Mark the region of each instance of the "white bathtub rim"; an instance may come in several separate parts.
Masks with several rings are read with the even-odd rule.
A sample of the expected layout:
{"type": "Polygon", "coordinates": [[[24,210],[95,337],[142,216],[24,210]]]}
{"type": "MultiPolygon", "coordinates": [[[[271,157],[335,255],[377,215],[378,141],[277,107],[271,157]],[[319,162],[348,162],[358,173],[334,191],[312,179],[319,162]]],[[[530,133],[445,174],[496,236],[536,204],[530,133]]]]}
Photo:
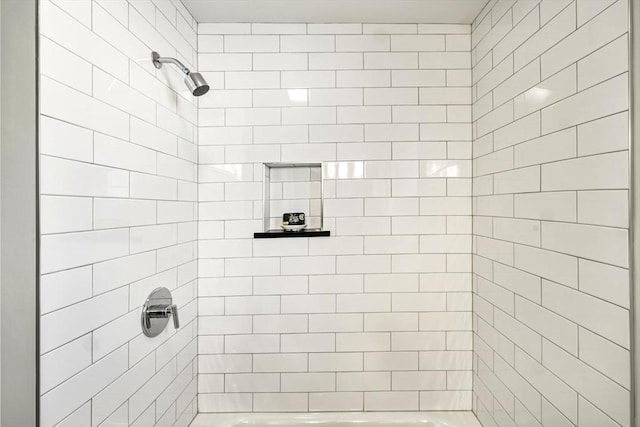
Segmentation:
{"type": "Polygon", "coordinates": [[[293,412],[251,413],[199,413],[190,427],[300,427],[301,425],[335,427],[355,427],[356,424],[362,427],[380,427],[384,426],[399,427],[482,427],[471,411],[419,411],[413,412],[404,411],[400,412],[311,412],[307,413],[293,412]]]}

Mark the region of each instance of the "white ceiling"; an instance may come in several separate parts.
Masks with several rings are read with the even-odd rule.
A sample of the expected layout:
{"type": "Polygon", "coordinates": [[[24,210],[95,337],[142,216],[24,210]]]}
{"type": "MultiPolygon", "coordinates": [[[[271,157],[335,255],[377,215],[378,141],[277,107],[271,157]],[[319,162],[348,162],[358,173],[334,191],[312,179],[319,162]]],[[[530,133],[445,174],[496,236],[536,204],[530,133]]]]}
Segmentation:
{"type": "Polygon", "coordinates": [[[198,22],[272,22],[276,23],[289,22],[324,23],[471,23],[488,0],[181,0],[198,22]]]}

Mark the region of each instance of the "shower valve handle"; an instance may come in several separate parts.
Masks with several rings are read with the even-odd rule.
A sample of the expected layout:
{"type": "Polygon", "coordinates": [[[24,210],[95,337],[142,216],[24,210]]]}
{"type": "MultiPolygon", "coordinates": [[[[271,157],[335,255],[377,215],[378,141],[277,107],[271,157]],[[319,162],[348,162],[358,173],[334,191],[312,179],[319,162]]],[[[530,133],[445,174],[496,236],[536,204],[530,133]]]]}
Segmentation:
{"type": "Polygon", "coordinates": [[[171,313],[173,320],[175,330],[176,328],[177,330],[180,326],[178,312],[178,308],[175,304],[171,306],[171,313]]]}
{"type": "Polygon", "coordinates": [[[157,318],[167,319],[172,316],[173,320],[174,326],[177,330],[179,327],[179,323],[178,310],[177,305],[166,305],[162,306],[151,306],[146,309],[146,317],[147,327],[151,329],[151,319],[159,319],[157,318]]]}

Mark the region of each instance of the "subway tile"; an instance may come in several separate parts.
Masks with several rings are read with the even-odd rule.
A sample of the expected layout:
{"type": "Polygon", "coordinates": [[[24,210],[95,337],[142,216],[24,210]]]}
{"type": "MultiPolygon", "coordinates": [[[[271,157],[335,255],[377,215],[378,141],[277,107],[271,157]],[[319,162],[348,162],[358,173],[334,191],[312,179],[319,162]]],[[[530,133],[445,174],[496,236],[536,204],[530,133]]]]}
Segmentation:
{"type": "Polygon", "coordinates": [[[430,312],[426,313],[420,313],[420,331],[453,331],[468,330],[471,323],[471,313],[467,312],[430,312]]]}
{"type": "Polygon", "coordinates": [[[253,357],[253,368],[254,372],[305,372],[308,366],[306,354],[255,354],[253,357]]]}
{"type": "Polygon", "coordinates": [[[381,70],[388,69],[418,69],[418,53],[414,52],[409,53],[397,52],[390,53],[378,52],[373,53],[364,53],[364,68],[367,69],[381,70]]]}
{"type": "Polygon", "coordinates": [[[280,48],[282,52],[331,52],[335,50],[335,38],[328,35],[285,35],[280,37],[280,48]]]}
{"type": "Polygon", "coordinates": [[[471,56],[469,52],[421,52],[419,55],[419,69],[465,69],[470,68],[471,60],[471,56]]]}
{"type": "Polygon", "coordinates": [[[225,343],[225,353],[273,353],[279,351],[279,335],[230,335],[224,337],[225,343]]]}
{"type": "Polygon", "coordinates": [[[445,86],[446,76],[446,72],[442,70],[391,70],[391,82],[393,87],[410,87],[433,86],[445,86]]]}
{"type": "Polygon", "coordinates": [[[391,349],[394,351],[418,351],[445,350],[446,342],[445,332],[392,332],[391,339],[391,349]]]}
{"type": "Polygon", "coordinates": [[[390,37],[386,35],[377,34],[375,35],[336,35],[336,51],[349,52],[387,51],[390,51],[390,37]]]}
{"type": "Polygon", "coordinates": [[[225,72],[225,89],[233,90],[238,89],[261,89],[280,88],[280,76],[278,72],[274,71],[254,71],[250,72],[225,72]]]}
{"type": "Polygon", "coordinates": [[[363,314],[313,314],[309,316],[309,332],[362,332],[363,328],[363,314]]]}
{"type": "Polygon", "coordinates": [[[420,391],[420,410],[467,410],[471,408],[469,401],[471,395],[471,391],[420,391]]]}
{"type": "Polygon", "coordinates": [[[365,410],[368,411],[374,410],[381,411],[408,411],[417,410],[419,406],[419,399],[418,392],[404,391],[393,391],[389,392],[365,392],[365,410]]]}
{"type": "Polygon", "coordinates": [[[627,129],[628,117],[628,112],[623,112],[614,115],[601,118],[578,126],[578,155],[583,156],[629,149],[629,137],[627,129]]]}
{"type": "Polygon", "coordinates": [[[198,357],[198,371],[204,373],[234,373],[251,372],[251,367],[252,359],[250,355],[202,355],[198,357]]]}
{"type": "Polygon", "coordinates": [[[344,372],[363,371],[363,358],[361,353],[317,353],[309,355],[309,370],[313,372],[344,372]]]}
{"type": "MultiPolygon", "coordinates": [[[[445,50],[445,36],[441,35],[403,35],[393,34],[391,37],[391,51],[441,51],[445,50]]],[[[447,50],[457,50],[470,51],[470,45],[466,47],[464,39],[470,37],[463,35],[447,35],[447,50]]]]}
{"type": "Polygon", "coordinates": [[[307,55],[303,53],[255,53],[253,56],[253,70],[259,71],[260,70],[275,71],[288,70],[286,71],[301,70],[306,70],[308,65],[307,55]]]}
{"type": "MultiPolygon", "coordinates": [[[[443,179],[435,179],[432,177],[426,177],[417,179],[392,179],[391,192],[394,197],[421,197],[444,196],[446,192],[447,181],[443,179]]],[[[421,162],[421,167],[428,170],[422,170],[425,174],[431,171],[428,168],[434,163],[421,162]]],[[[444,160],[441,164],[450,165],[454,168],[456,167],[454,163],[448,163],[444,160]]],[[[402,218],[396,217],[392,221],[402,221],[402,218]]],[[[423,218],[415,218],[417,222],[423,220],[423,218]]],[[[439,172],[436,168],[436,174],[439,172]]],[[[447,172],[445,168],[445,174],[447,172]]]]}
{"type": "Polygon", "coordinates": [[[272,392],[279,391],[280,383],[280,377],[278,374],[266,373],[249,373],[245,374],[229,374],[225,375],[225,392],[272,392]]]}
{"type": "Polygon", "coordinates": [[[378,123],[387,123],[391,121],[391,107],[387,106],[364,106],[362,107],[337,107],[337,123],[341,124],[378,123]]]}
{"type": "Polygon", "coordinates": [[[254,399],[253,406],[254,410],[262,412],[297,412],[306,410],[308,406],[308,396],[304,393],[281,393],[258,393],[254,395],[254,399]]]}
{"type": "Polygon", "coordinates": [[[61,157],[72,160],[89,161],[93,160],[93,133],[88,129],[72,125],[68,123],[42,116],[40,126],[40,153],[56,157],[61,157]]]}
{"type": "Polygon", "coordinates": [[[282,335],[281,352],[286,353],[294,353],[298,352],[311,353],[334,352],[336,349],[336,339],[334,334],[328,333],[311,333],[309,334],[292,334],[282,335]]]}
{"type": "Polygon", "coordinates": [[[252,52],[250,53],[259,52],[277,52],[279,49],[279,38],[276,36],[264,35],[228,35],[224,37],[224,44],[225,52],[236,52],[245,53],[252,52]]]}
{"type": "Polygon", "coordinates": [[[328,392],[324,393],[309,393],[309,410],[321,412],[330,411],[359,411],[363,410],[363,394],[359,392],[328,392]]]}
{"type": "Polygon", "coordinates": [[[514,212],[516,217],[557,221],[574,222],[577,220],[576,214],[577,208],[577,198],[575,192],[544,192],[540,193],[518,194],[514,196],[514,212]]]}
{"type": "Polygon", "coordinates": [[[335,375],[331,373],[284,373],[281,375],[282,387],[282,392],[319,392],[334,391],[336,386],[335,383],[335,375]]]}
{"type": "Polygon", "coordinates": [[[46,234],[80,231],[87,231],[93,229],[93,207],[90,198],[70,197],[55,197],[43,196],[40,198],[41,220],[41,233],[46,234]]]}
{"type": "Polygon", "coordinates": [[[364,365],[366,371],[392,371],[417,370],[418,364],[418,353],[412,352],[373,352],[373,353],[364,353],[364,365]]]}
{"type": "Polygon", "coordinates": [[[336,82],[335,73],[330,71],[283,71],[281,74],[281,88],[305,88],[309,89],[314,88],[329,88],[336,87],[336,82]]]}
{"type": "Polygon", "coordinates": [[[297,295],[295,296],[281,296],[282,306],[281,312],[284,313],[332,313],[336,311],[336,298],[331,295],[297,295]]]}
{"type": "Polygon", "coordinates": [[[41,306],[41,315],[53,311],[90,298],[92,294],[92,268],[88,266],[75,269],[67,270],[52,274],[44,275],[41,278],[40,290],[41,306]]]}
{"type": "Polygon", "coordinates": [[[336,390],[339,391],[364,391],[387,390],[391,390],[391,376],[389,372],[354,372],[350,373],[337,373],[336,390]]]}
{"type": "Polygon", "coordinates": [[[542,190],[573,190],[582,189],[589,190],[625,188],[628,177],[628,154],[622,152],[587,157],[550,164],[542,167],[542,190]],[[561,166],[563,175],[558,174],[561,166]]]}
{"type": "Polygon", "coordinates": [[[337,296],[337,305],[336,303],[337,312],[342,312],[346,313],[353,312],[357,313],[362,312],[386,312],[391,311],[391,299],[389,294],[373,294],[369,295],[361,294],[342,294],[337,296]]]}
{"type": "Polygon", "coordinates": [[[583,292],[629,309],[629,276],[626,269],[583,259],[579,259],[579,289],[583,292]],[[600,283],[609,283],[609,286],[603,287],[600,283]]]}
{"type": "Polygon", "coordinates": [[[355,88],[353,89],[313,89],[309,91],[309,104],[312,106],[337,106],[362,105],[363,101],[362,90],[355,88]]]}
{"type": "Polygon", "coordinates": [[[421,87],[419,90],[420,105],[467,105],[471,104],[471,94],[467,88],[455,87],[421,87]]]}

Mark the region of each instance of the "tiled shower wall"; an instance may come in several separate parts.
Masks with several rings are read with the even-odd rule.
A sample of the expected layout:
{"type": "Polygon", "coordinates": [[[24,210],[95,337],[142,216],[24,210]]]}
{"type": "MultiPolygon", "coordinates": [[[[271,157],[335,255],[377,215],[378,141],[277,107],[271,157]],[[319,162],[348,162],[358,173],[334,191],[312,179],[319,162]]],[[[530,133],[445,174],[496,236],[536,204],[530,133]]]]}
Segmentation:
{"type": "MultiPolygon", "coordinates": [[[[199,378],[199,408],[200,412],[442,410],[471,408],[471,115],[470,26],[466,25],[272,24],[199,24],[199,65],[216,91],[200,99],[199,159],[200,163],[199,378]],[[262,162],[324,162],[325,228],[331,231],[332,237],[253,240],[253,232],[262,230],[262,162]]],[[[305,209],[311,188],[303,182],[281,185],[285,200],[277,208],[284,212],[305,209]]]]}
{"type": "Polygon", "coordinates": [[[629,426],[630,406],[628,240],[628,41],[626,0],[530,1],[492,1],[473,25],[474,216],[474,407],[485,427],[498,426],[592,427],[629,426]]]}
{"type": "Polygon", "coordinates": [[[196,411],[196,336],[197,218],[196,150],[197,108],[194,100],[186,90],[174,66],[157,71],[150,61],[151,49],[196,65],[196,23],[179,1],[71,0],[40,0],[41,121],[41,331],[41,426],[119,426],[188,425],[196,411]],[[162,285],[170,288],[179,307],[182,326],[176,331],[171,325],[158,338],[150,339],[141,334],[140,309],[150,291],[162,285]]]}

